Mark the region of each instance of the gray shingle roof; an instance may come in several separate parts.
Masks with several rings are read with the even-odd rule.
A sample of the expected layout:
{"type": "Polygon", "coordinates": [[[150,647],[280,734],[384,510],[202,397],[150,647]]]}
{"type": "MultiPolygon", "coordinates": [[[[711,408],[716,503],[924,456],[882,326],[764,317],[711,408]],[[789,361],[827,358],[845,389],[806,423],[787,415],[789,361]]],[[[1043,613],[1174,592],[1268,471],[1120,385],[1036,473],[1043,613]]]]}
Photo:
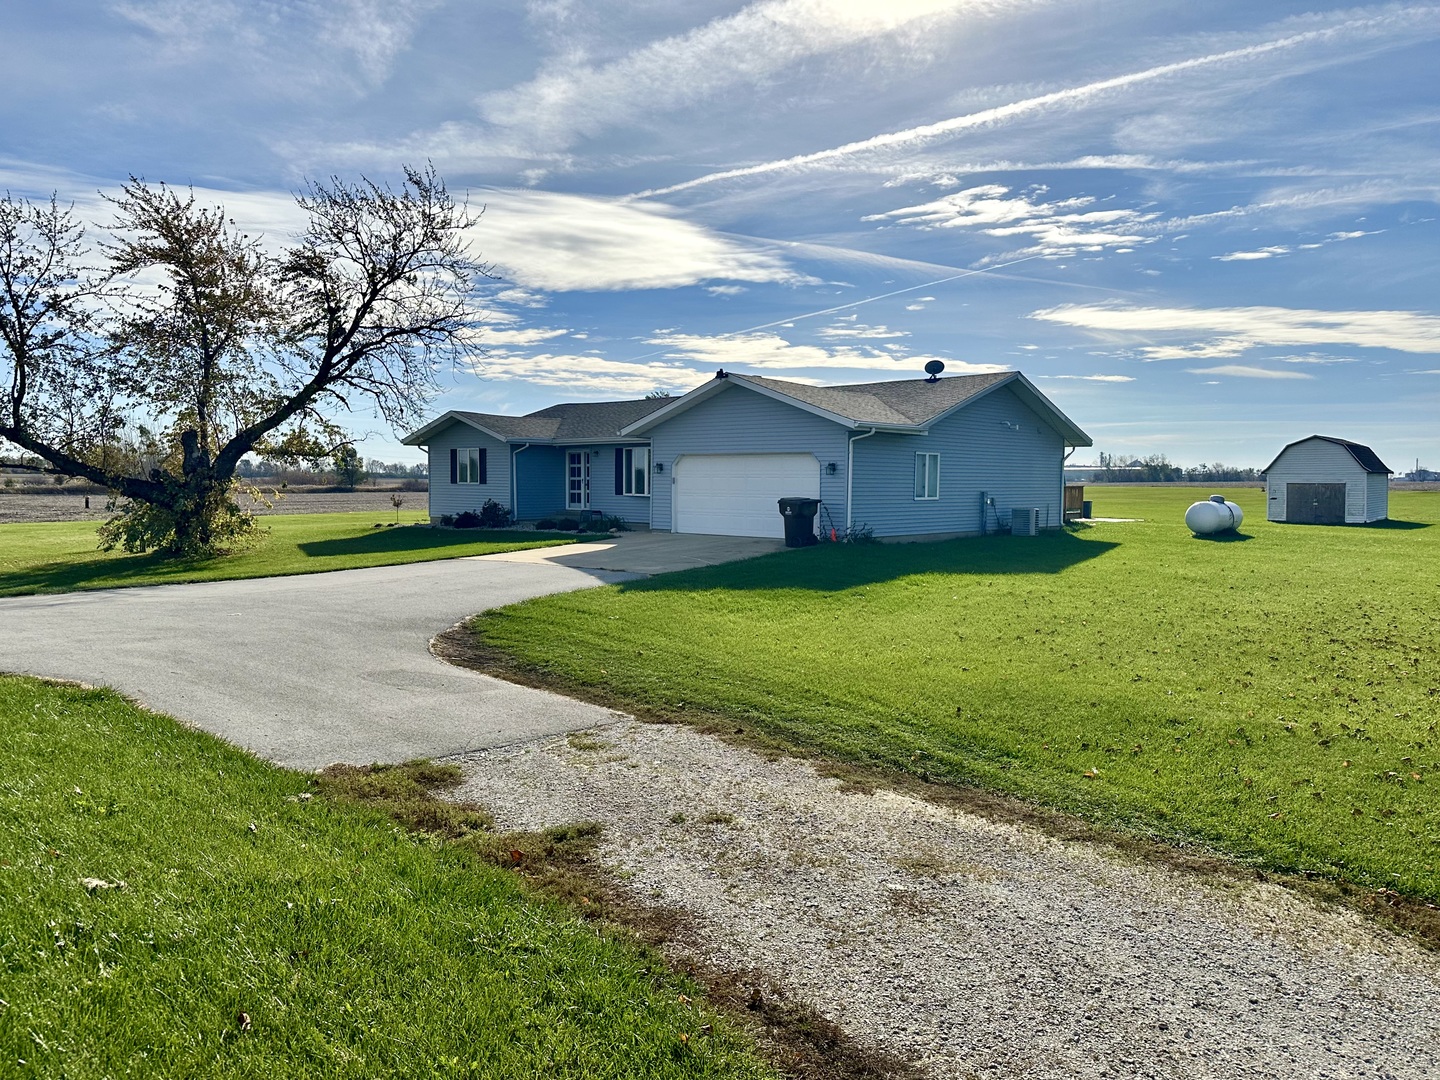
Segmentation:
{"type": "Polygon", "coordinates": [[[569,403],[554,405],[532,413],[520,419],[554,421],[557,425],[554,438],[578,440],[616,437],[621,429],[669,403],[673,399],[660,398],[622,401],[569,403]]]}
{"type": "Polygon", "coordinates": [[[933,383],[923,379],[816,387],[793,382],[746,375],[737,377],[860,423],[920,425],[990,388],[998,382],[1015,377],[1013,370],[982,374],[945,377],[933,383]]]}

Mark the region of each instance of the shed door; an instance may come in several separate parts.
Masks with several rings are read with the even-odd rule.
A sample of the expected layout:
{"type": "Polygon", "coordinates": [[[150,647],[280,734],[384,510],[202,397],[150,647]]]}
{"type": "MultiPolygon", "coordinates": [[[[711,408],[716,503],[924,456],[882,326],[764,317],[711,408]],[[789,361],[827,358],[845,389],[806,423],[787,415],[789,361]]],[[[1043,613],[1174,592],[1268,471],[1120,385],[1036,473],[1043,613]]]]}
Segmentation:
{"type": "Polygon", "coordinates": [[[1346,485],[1342,483],[1336,484],[1290,483],[1286,487],[1286,521],[1293,523],[1326,524],[1345,524],[1346,485]]]}
{"type": "Polygon", "coordinates": [[[674,466],[673,505],[673,532],[784,538],[784,525],[776,500],[787,496],[820,498],[820,465],[814,454],[684,455],[674,466]]]}

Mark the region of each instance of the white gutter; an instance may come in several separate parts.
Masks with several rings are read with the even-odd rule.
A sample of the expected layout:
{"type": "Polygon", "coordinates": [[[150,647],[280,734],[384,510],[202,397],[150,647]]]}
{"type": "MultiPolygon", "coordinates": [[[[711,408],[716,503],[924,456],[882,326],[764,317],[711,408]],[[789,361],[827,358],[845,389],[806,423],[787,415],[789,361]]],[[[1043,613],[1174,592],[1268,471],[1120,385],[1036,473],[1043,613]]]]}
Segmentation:
{"type": "Polygon", "coordinates": [[[846,513],[845,522],[847,536],[852,526],[853,516],[853,443],[878,434],[878,429],[872,427],[869,431],[862,435],[847,438],[847,474],[846,513]]]}
{"type": "Polygon", "coordinates": [[[516,460],[519,454],[530,447],[531,443],[526,443],[512,451],[511,460],[511,485],[512,491],[511,508],[512,518],[518,521],[518,470],[516,460]]]}

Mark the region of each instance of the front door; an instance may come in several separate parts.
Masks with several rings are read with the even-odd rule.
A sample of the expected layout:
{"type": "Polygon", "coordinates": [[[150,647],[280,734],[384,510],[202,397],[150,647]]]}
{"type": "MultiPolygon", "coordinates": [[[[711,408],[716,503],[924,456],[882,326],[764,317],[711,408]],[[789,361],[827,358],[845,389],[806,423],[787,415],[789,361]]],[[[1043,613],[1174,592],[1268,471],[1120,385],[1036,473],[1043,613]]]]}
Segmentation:
{"type": "Polygon", "coordinates": [[[1345,524],[1346,484],[1288,483],[1286,493],[1286,520],[1292,523],[1328,524],[1345,524]]]}
{"type": "Polygon", "coordinates": [[[571,510],[588,510],[590,493],[590,453],[585,451],[568,451],[567,456],[567,508],[571,510]]]}

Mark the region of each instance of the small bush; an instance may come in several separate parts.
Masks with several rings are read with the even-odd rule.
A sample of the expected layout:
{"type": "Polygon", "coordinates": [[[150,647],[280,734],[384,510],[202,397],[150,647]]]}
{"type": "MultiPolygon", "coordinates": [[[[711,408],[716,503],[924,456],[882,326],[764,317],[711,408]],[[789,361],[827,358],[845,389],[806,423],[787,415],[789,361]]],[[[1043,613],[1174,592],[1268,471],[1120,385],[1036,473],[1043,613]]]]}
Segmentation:
{"type": "Polygon", "coordinates": [[[563,518],[555,521],[555,530],[565,532],[576,532],[580,530],[580,522],[575,519],[567,518],[563,518]]]}
{"type": "Polygon", "coordinates": [[[490,528],[503,528],[509,525],[513,519],[510,509],[492,499],[487,499],[481,508],[479,515],[479,523],[481,527],[490,528]]]}
{"type": "Polygon", "coordinates": [[[467,510],[454,517],[453,524],[454,527],[460,529],[471,529],[480,527],[482,523],[481,518],[476,512],[467,510]]]}
{"type": "Polygon", "coordinates": [[[442,514],[439,519],[439,524],[444,527],[453,527],[455,523],[455,519],[454,515],[448,514],[442,514]]]}
{"type": "Polygon", "coordinates": [[[557,521],[552,518],[545,518],[535,522],[535,529],[543,531],[553,531],[559,528],[557,521]]]}

